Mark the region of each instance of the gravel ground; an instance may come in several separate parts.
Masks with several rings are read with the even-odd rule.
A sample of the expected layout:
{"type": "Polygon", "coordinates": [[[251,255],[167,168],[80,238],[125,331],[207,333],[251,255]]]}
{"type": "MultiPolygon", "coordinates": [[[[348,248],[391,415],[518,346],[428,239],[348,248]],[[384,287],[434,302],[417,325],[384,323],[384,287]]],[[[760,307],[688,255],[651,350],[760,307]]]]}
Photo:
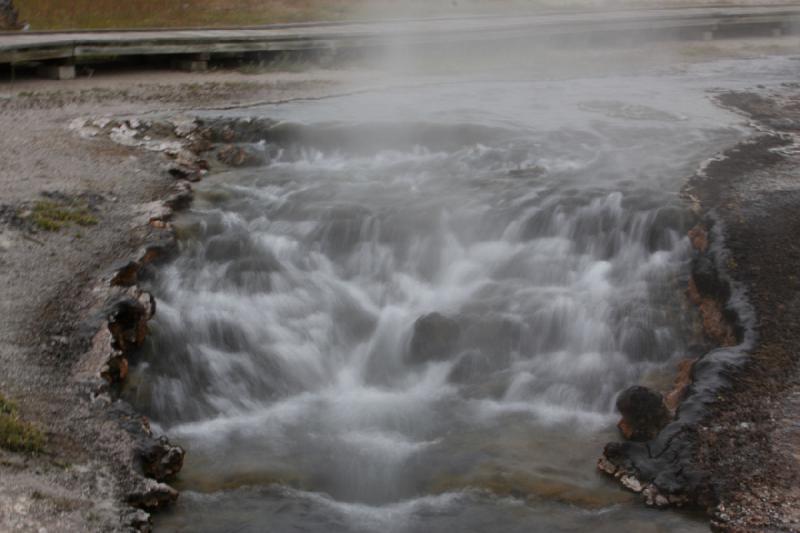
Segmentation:
{"type": "Polygon", "coordinates": [[[18,402],[22,416],[44,430],[47,440],[44,453],[34,457],[0,450],[0,531],[125,531],[142,518],[122,502],[130,491],[132,438],[120,428],[119,416],[103,402],[90,402],[90,395],[74,377],[77,360],[87,347],[80,328],[97,303],[96,284],[115,262],[129,258],[144,240],[142,206],[162,197],[174,180],[163,171],[164,156],[117,145],[106,139],[82,139],[67,127],[75,117],[174,112],[176,108],[319,96],[342,90],[341,74],[327,72],[245,75],[199,74],[163,73],[127,73],[64,84],[36,80],[0,86],[0,93],[14,94],[0,99],[0,152],[3,156],[0,177],[0,393],[18,402]],[[42,199],[73,200],[87,205],[98,224],[86,227],[70,226],[56,232],[36,230],[26,212],[42,199]]]}
{"type": "Polygon", "coordinates": [[[724,94],[719,97],[720,103],[743,113],[768,133],[766,142],[743,145],[707,170],[708,178],[693,183],[693,191],[705,210],[714,210],[724,225],[725,245],[730,255],[727,264],[729,273],[747,288],[748,298],[756,311],[758,340],[744,367],[732,376],[730,387],[720,393],[698,431],[698,448],[694,458],[696,467],[709,472],[713,491],[719,503],[714,511],[711,528],[722,531],[800,531],[800,330],[800,217],[800,84],[789,84],[778,88],[724,94]]]}

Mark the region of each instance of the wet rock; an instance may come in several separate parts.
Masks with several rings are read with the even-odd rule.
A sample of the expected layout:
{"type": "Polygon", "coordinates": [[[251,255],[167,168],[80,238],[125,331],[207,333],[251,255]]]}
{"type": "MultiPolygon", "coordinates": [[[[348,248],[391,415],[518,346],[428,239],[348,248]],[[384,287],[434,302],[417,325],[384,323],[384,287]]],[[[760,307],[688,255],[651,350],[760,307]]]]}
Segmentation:
{"type": "Polygon", "coordinates": [[[704,253],[708,250],[709,242],[708,231],[702,224],[698,224],[687,233],[693,248],[699,252],[704,253]]]}
{"type": "Polygon", "coordinates": [[[217,153],[217,159],[221,162],[229,166],[236,167],[243,167],[260,166],[266,164],[266,159],[264,155],[248,148],[231,145],[224,145],[217,153]]]}
{"type": "Polygon", "coordinates": [[[314,233],[314,237],[322,241],[326,251],[336,255],[351,253],[356,248],[363,238],[362,233],[372,215],[371,211],[363,206],[355,205],[336,205],[320,215],[322,221],[314,233]]]}
{"type": "Polygon", "coordinates": [[[415,322],[413,335],[410,346],[409,358],[412,363],[421,363],[446,360],[452,356],[457,349],[461,333],[461,329],[458,322],[439,313],[434,312],[421,317],[415,322]]]}
{"type": "Polygon", "coordinates": [[[138,262],[134,261],[127,261],[127,262],[120,264],[114,266],[115,272],[111,279],[110,284],[113,286],[129,287],[135,285],[138,280],[138,273],[140,266],[138,262]]]}
{"type": "Polygon", "coordinates": [[[153,310],[137,299],[129,297],[124,298],[112,304],[108,314],[108,328],[112,336],[112,346],[124,354],[139,348],[144,344],[148,329],[147,322],[152,315],[153,310]]]}
{"type": "Polygon", "coordinates": [[[91,336],[91,346],[82,359],[75,367],[76,377],[89,391],[89,397],[106,391],[109,384],[115,382],[110,372],[109,360],[121,353],[112,347],[113,338],[110,331],[106,326],[105,316],[100,314],[86,320],[82,327],[85,331],[84,335],[91,336]]]}
{"type": "Polygon", "coordinates": [[[190,151],[196,154],[204,153],[213,150],[214,146],[212,142],[205,138],[200,138],[193,141],[188,147],[190,151]]]}
{"type": "Polygon", "coordinates": [[[162,240],[155,241],[149,244],[145,247],[141,254],[138,262],[141,266],[140,268],[139,277],[142,277],[141,269],[153,265],[157,264],[170,258],[176,251],[176,242],[174,237],[170,235],[162,240]]]}
{"type": "Polygon", "coordinates": [[[143,444],[139,453],[143,471],[145,475],[158,481],[164,481],[172,478],[182,469],[185,453],[185,451],[179,446],[172,445],[164,436],[156,439],[150,439],[143,444]]]}
{"type": "Polygon", "coordinates": [[[168,139],[174,137],[174,129],[172,125],[163,121],[154,121],[146,124],[142,131],[148,135],[155,138],[168,139]]]}
{"type": "Polygon", "coordinates": [[[106,363],[100,372],[100,376],[109,384],[123,383],[127,377],[129,370],[129,363],[124,354],[120,351],[114,351],[108,359],[106,363]]]}
{"type": "Polygon", "coordinates": [[[496,369],[496,363],[479,351],[471,351],[462,354],[448,375],[448,381],[455,383],[468,383],[473,380],[482,378],[496,369]]]}
{"type": "Polygon", "coordinates": [[[510,353],[519,350],[522,337],[522,329],[519,323],[499,315],[476,315],[465,317],[458,317],[463,325],[461,337],[464,345],[476,347],[484,354],[501,365],[505,364],[510,353]]]}
{"type": "Polygon", "coordinates": [[[616,406],[623,417],[618,426],[624,437],[629,440],[636,441],[647,441],[655,438],[658,434],[670,421],[672,417],[661,394],[646,387],[634,386],[627,389],[618,397],[616,406]]]}
{"type": "Polygon", "coordinates": [[[621,331],[620,338],[620,345],[622,352],[626,354],[632,360],[652,360],[656,359],[661,355],[658,351],[658,342],[656,334],[653,329],[645,324],[634,324],[624,325],[621,331]]]}
{"type": "Polygon", "coordinates": [[[249,247],[246,236],[218,235],[208,240],[205,251],[205,257],[207,261],[224,262],[231,261],[244,256],[249,247]]]}
{"type": "Polygon", "coordinates": [[[655,214],[646,238],[648,247],[651,252],[670,249],[672,245],[672,236],[682,236],[687,230],[689,223],[689,213],[683,207],[668,206],[659,209],[655,214]]]}
{"type": "Polygon", "coordinates": [[[223,119],[212,121],[207,128],[201,128],[202,137],[213,142],[230,144],[235,142],[244,143],[251,143],[258,142],[262,140],[268,140],[279,133],[274,131],[277,122],[271,119],[263,118],[259,119],[243,118],[245,119],[223,119]]]}
{"type": "Polygon", "coordinates": [[[691,358],[681,360],[678,364],[677,373],[674,381],[672,390],[667,394],[664,400],[667,407],[671,412],[675,412],[686,395],[689,387],[693,383],[692,374],[692,369],[697,359],[691,358]]]}
{"type": "Polygon", "coordinates": [[[203,170],[192,166],[184,165],[177,163],[172,163],[167,169],[168,174],[174,178],[179,179],[184,179],[191,182],[197,182],[201,180],[203,175],[203,170]]]}
{"type": "Polygon", "coordinates": [[[270,274],[280,270],[280,263],[272,256],[268,254],[259,254],[254,257],[249,257],[235,261],[226,268],[225,278],[243,289],[250,291],[268,291],[271,287],[271,281],[270,274]]]}
{"type": "Polygon", "coordinates": [[[692,303],[698,306],[702,322],[703,334],[717,345],[727,347],[737,345],[740,333],[735,325],[738,320],[734,312],[727,313],[722,302],[713,297],[701,295],[697,287],[693,276],[689,281],[687,296],[692,303]]]}
{"type": "Polygon", "coordinates": [[[236,133],[232,127],[228,126],[224,126],[220,131],[219,135],[223,141],[229,143],[234,141],[236,137],[236,133]]]}
{"type": "Polygon", "coordinates": [[[130,513],[125,521],[134,531],[138,531],[140,533],[150,533],[152,530],[152,526],[149,513],[141,509],[137,509],[130,513]]]}
{"type": "Polygon", "coordinates": [[[538,165],[534,165],[534,166],[516,169],[508,170],[508,176],[516,178],[537,178],[542,176],[546,174],[547,172],[545,168],[538,165]]]}
{"type": "Polygon", "coordinates": [[[187,181],[182,181],[175,186],[171,195],[164,201],[164,205],[170,209],[175,210],[181,210],[190,206],[193,199],[193,195],[191,186],[187,181]]]}
{"type": "Polygon", "coordinates": [[[154,480],[147,480],[143,487],[130,493],[128,497],[128,501],[132,506],[149,511],[161,509],[170,505],[177,501],[178,496],[178,492],[167,484],[158,482],[154,480]]]}
{"type": "Polygon", "coordinates": [[[187,137],[198,129],[199,125],[196,119],[185,117],[173,117],[170,121],[173,126],[175,135],[179,137],[187,137]]]}
{"type": "MultiPolygon", "coordinates": [[[[131,405],[123,401],[116,401],[111,409],[120,425],[135,441],[135,454],[138,472],[148,478],[148,482],[152,480],[160,482],[171,479],[180,472],[183,465],[185,451],[179,446],[171,444],[165,436],[155,437],[153,433],[147,418],[138,414],[131,405]]],[[[149,483],[149,487],[155,487],[153,483],[149,483]]]]}
{"type": "Polygon", "coordinates": [[[715,264],[711,257],[706,254],[703,254],[693,259],[691,267],[692,279],[699,294],[705,296],[713,298],[719,301],[726,301],[730,294],[729,286],[725,280],[721,279],[715,264]]]}

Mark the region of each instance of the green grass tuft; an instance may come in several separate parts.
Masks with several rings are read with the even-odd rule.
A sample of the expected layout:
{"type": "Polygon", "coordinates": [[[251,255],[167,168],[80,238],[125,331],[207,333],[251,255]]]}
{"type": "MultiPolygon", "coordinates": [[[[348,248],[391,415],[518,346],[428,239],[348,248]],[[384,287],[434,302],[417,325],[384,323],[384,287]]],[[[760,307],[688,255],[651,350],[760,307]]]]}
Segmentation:
{"type": "Polygon", "coordinates": [[[19,416],[16,405],[12,402],[0,395],[0,447],[15,452],[38,453],[42,452],[44,448],[44,434],[32,424],[21,419],[19,416]]]}
{"type": "Polygon", "coordinates": [[[58,231],[64,227],[71,224],[76,224],[80,226],[90,226],[95,225],[99,222],[90,212],[87,206],[83,205],[69,204],[64,204],[52,201],[38,201],[33,208],[32,220],[36,227],[45,231],[58,231]]]}

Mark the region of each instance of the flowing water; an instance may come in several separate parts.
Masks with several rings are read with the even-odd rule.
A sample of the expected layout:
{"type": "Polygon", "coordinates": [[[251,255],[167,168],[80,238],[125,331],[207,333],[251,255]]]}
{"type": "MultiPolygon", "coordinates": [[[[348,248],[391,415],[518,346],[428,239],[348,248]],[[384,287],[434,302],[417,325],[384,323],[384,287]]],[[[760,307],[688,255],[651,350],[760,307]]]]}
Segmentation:
{"type": "Polygon", "coordinates": [[[183,252],[151,282],[159,304],[147,355],[134,370],[126,395],[189,454],[178,485],[183,490],[179,506],[156,522],[166,531],[461,531],[700,531],[706,525],[686,515],[651,511],[594,471],[594,464],[605,442],[616,439],[614,396],[629,384],[667,379],[676,362],[689,353],[691,313],[684,298],[690,244],[685,236],[694,221],[678,194],[684,180],[708,157],[746,135],[737,117],[714,107],[703,90],[721,77],[699,80],[691,74],[554,81],[452,81],[246,110],[240,114],[279,120],[253,148],[265,151],[267,165],[215,175],[200,185],[194,207],[177,222],[183,252]]]}

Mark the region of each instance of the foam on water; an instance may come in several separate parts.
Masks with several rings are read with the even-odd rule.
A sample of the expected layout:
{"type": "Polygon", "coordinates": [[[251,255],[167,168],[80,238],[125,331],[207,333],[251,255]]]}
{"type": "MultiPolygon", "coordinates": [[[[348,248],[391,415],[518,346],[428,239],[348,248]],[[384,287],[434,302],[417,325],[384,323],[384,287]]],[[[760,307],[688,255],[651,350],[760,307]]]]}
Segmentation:
{"type": "MultiPolygon", "coordinates": [[[[727,112],[716,110],[693,85],[670,79],[670,100],[641,107],[650,79],[580,80],[563,88],[556,83],[445,84],[390,94],[397,102],[385,110],[388,97],[365,94],[249,111],[293,119],[265,132],[260,147],[270,160],[264,167],[219,174],[201,185],[194,207],[178,221],[182,251],[179,258],[161,269],[152,285],[159,308],[146,358],[133,370],[127,395],[189,452],[181,483],[192,492],[165,524],[209,531],[236,526],[240,517],[254,531],[268,519],[314,531],[481,531],[480,524],[496,523],[505,532],[541,524],[554,528],[604,527],[605,519],[627,524],[616,509],[627,497],[595,475],[592,466],[603,442],[613,437],[615,395],[625,387],[664,372],[690,352],[690,315],[683,298],[689,258],[687,231],[694,222],[677,195],[684,178],[706,157],[745,135],[727,112]],[[431,331],[419,319],[438,312],[431,331]],[[204,508],[212,500],[220,512],[212,518],[204,508]]],[[[657,518],[666,526],[695,527],[685,517],[657,518]]]]}

